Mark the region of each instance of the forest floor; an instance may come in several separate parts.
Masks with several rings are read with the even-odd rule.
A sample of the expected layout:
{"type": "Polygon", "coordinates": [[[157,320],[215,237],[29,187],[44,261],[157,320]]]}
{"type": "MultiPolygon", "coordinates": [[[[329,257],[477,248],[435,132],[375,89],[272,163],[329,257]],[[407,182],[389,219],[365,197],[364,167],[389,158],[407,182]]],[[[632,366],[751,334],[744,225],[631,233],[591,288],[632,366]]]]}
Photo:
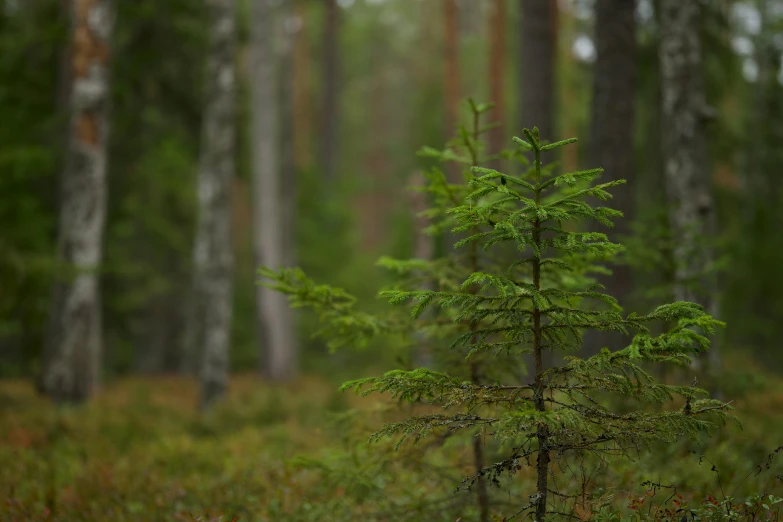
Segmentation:
{"type": "MultiPolygon", "coordinates": [[[[233,375],[229,397],[207,416],[196,412],[197,388],[192,380],[173,377],[130,378],[109,383],[90,405],[73,409],[56,409],[35,394],[29,381],[0,381],[0,521],[155,521],[198,520],[283,521],[416,520],[472,520],[472,493],[453,491],[471,467],[467,443],[407,444],[395,454],[393,444],[366,442],[374,427],[380,426],[381,419],[403,415],[394,404],[338,391],[336,384],[311,376],[286,386],[265,386],[253,375],[233,375]]],[[[758,476],[753,472],[771,451],[783,443],[783,381],[760,377],[755,371],[734,374],[732,390],[726,390],[745,426],[724,425],[709,442],[675,444],[601,472],[590,479],[593,496],[626,505],[634,498],[646,498],[642,480],[679,485],[679,491],[696,499],[712,495],[743,495],[766,492],[783,496],[783,482],[774,475],[783,473],[783,454],[758,476]]],[[[523,469],[505,490],[492,490],[497,513],[509,513],[530,483],[531,474],[523,469]]],[[[658,501],[670,493],[658,492],[658,501]]]]}

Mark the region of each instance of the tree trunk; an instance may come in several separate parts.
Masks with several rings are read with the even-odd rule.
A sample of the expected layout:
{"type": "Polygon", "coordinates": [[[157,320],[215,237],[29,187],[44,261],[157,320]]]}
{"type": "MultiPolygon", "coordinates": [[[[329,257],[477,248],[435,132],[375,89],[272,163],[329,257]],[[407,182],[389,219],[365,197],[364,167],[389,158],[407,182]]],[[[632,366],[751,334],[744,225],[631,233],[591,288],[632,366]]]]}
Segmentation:
{"type": "Polygon", "coordinates": [[[235,173],[236,91],[235,52],[236,48],[236,9],[234,0],[207,0],[210,8],[210,45],[207,64],[205,104],[202,126],[198,179],[198,219],[193,255],[193,313],[189,319],[188,336],[193,345],[189,349],[190,355],[200,357],[201,385],[201,408],[207,408],[224,394],[227,388],[232,311],[233,248],[231,227],[233,178],[235,173]]]}
{"type": "Polygon", "coordinates": [[[556,0],[521,0],[522,26],[520,36],[520,52],[521,62],[519,84],[521,92],[519,131],[523,128],[538,127],[541,140],[555,141],[554,132],[555,60],[557,16],[556,0]]]}
{"type": "Polygon", "coordinates": [[[294,0],[298,29],[294,37],[293,76],[294,131],[293,135],[294,143],[294,158],[296,169],[301,172],[310,167],[310,145],[311,121],[309,69],[310,65],[309,44],[307,35],[306,0],[294,0]]]}
{"type": "MultiPolygon", "coordinates": [[[[429,207],[427,194],[418,190],[426,186],[426,179],[422,172],[416,171],[409,182],[409,204],[414,217],[413,224],[415,241],[414,246],[414,258],[431,261],[435,254],[435,244],[432,236],[423,232],[430,224],[430,219],[422,215],[429,207]]],[[[417,332],[416,337],[417,341],[413,357],[413,363],[415,367],[432,368],[433,362],[433,356],[426,340],[426,336],[421,332],[417,332]]],[[[422,290],[435,290],[435,282],[429,281],[423,285],[422,290]]],[[[425,310],[424,314],[432,314],[432,310],[425,310]]]]}
{"type": "MultiPolygon", "coordinates": [[[[516,132],[520,133],[523,128],[538,128],[541,142],[544,143],[558,140],[554,133],[555,62],[557,38],[557,4],[555,0],[521,0],[521,18],[520,54],[521,62],[519,84],[521,92],[519,128],[516,132]]],[[[552,353],[546,349],[542,354],[545,367],[552,366],[552,353]]],[[[528,356],[527,360],[528,368],[533,361],[528,356]]]]}
{"type": "MultiPolygon", "coordinates": [[[[637,56],[635,13],[635,4],[626,0],[597,0],[595,7],[595,42],[597,54],[593,75],[593,89],[591,147],[591,166],[604,168],[602,182],[625,179],[627,183],[613,188],[612,207],[623,212],[625,218],[616,221],[616,226],[611,229],[613,241],[630,232],[629,222],[633,219],[634,153],[634,121],[635,87],[637,56]]],[[[598,281],[606,287],[606,293],[617,298],[621,305],[625,306],[631,294],[632,286],[632,268],[626,264],[611,265],[612,275],[599,277],[598,281]]],[[[595,354],[604,346],[614,349],[622,348],[627,337],[619,333],[594,331],[585,336],[585,344],[589,355],[595,354]]],[[[605,232],[605,227],[595,227],[596,231],[605,232]]]]}
{"type": "Polygon", "coordinates": [[[279,86],[281,138],[281,147],[282,199],[284,262],[288,267],[295,264],[296,255],[295,248],[295,229],[297,184],[296,173],[297,169],[295,153],[295,101],[294,52],[301,26],[301,19],[294,9],[294,0],[283,0],[281,12],[283,19],[280,35],[279,56],[279,86]]]}
{"type": "MultiPolygon", "coordinates": [[[[274,0],[254,0],[252,13],[251,48],[253,67],[252,118],[253,170],[254,250],[257,264],[277,269],[285,265],[283,230],[282,196],[278,142],[278,102],[276,98],[277,86],[275,71],[274,28],[274,0]]],[[[288,305],[286,296],[258,285],[256,299],[259,328],[263,342],[262,371],[265,377],[274,380],[289,379],[295,375],[297,355],[294,346],[289,314],[284,313],[288,305]]]]}
{"type": "MultiPolygon", "coordinates": [[[[369,146],[365,157],[367,185],[356,198],[356,208],[362,248],[368,252],[377,252],[379,248],[389,238],[389,204],[391,200],[389,192],[390,165],[388,159],[388,145],[393,139],[390,132],[391,119],[388,112],[390,95],[389,88],[390,80],[384,69],[379,67],[372,74],[372,107],[368,109],[366,117],[374,138],[369,146]]],[[[375,41],[370,44],[369,52],[372,63],[388,63],[388,56],[383,42],[375,41]]]]}
{"type": "MultiPolygon", "coordinates": [[[[661,34],[659,52],[662,88],[662,141],[670,224],[674,247],[675,275],[675,299],[700,303],[710,314],[717,315],[717,304],[714,281],[704,272],[714,260],[713,248],[708,243],[714,236],[716,225],[715,207],[711,187],[705,123],[707,111],[702,66],[702,53],[700,37],[700,3],[694,1],[660,0],[661,34]]],[[[718,350],[708,351],[710,370],[717,370],[719,363],[718,350]]]]}
{"type": "Polygon", "coordinates": [[[460,89],[458,11],[456,0],[444,0],[445,45],[444,49],[445,65],[444,86],[445,114],[445,133],[448,140],[456,133],[459,117],[459,96],[460,89]]]}
{"type": "MultiPolygon", "coordinates": [[[[499,152],[503,147],[507,139],[504,128],[505,112],[504,87],[505,53],[505,0],[493,0],[493,10],[490,23],[491,47],[489,61],[489,74],[491,101],[495,103],[495,107],[491,113],[494,121],[499,122],[499,126],[490,131],[489,141],[490,147],[489,152],[493,154],[499,152]]],[[[501,161],[495,161],[491,167],[498,169],[502,168],[501,161]]]]}
{"type": "MultiPolygon", "coordinates": [[[[536,437],[538,445],[538,451],[536,467],[537,471],[537,491],[535,501],[535,521],[542,521],[546,518],[547,510],[549,465],[550,461],[549,444],[549,434],[547,425],[543,423],[537,427],[536,437]]],[[[543,380],[543,373],[546,369],[544,358],[544,340],[541,322],[541,311],[536,304],[533,310],[533,351],[535,370],[534,406],[539,413],[547,411],[544,394],[546,386],[543,380]]],[[[536,219],[532,231],[533,241],[537,248],[542,249],[542,237],[543,233],[540,221],[536,219]]],[[[536,259],[533,264],[533,283],[538,292],[541,288],[541,259],[536,259]]],[[[541,184],[540,157],[540,152],[537,148],[534,153],[535,179],[536,186],[541,184]]],[[[538,190],[535,195],[535,203],[540,205],[540,193],[538,190]]]]}
{"type": "Polygon", "coordinates": [[[323,98],[322,167],[326,184],[332,184],[335,180],[336,176],[338,152],[338,134],[339,130],[338,121],[339,110],[338,87],[339,66],[338,55],[339,33],[339,8],[336,0],[325,0],[326,12],[323,46],[324,59],[323,80],[324,97],[323,98]]]}
{"type": "MultiPolygon", "coordinates": [[[[281,196],[283,265],[288,267],[297,265],[296,232],[297,200],[297,170],[294,145],[295,139],[295,103],[294,52],[303,19],[295,11],[294,0],[284,0],[281,13],[284,18],[279,57],[281,124],[281,163],[282,183],[281,196]]],[[[281,312],[285,317],[283,324],[288,326],[290,350],[298,354],[298,345],[294,327],[296,318],[295,310],[285,305],[281,312]]]]}
{"type": "Polygon", "coordinates": [[[44,360],[42,388],[54,401],[74,403],[86,401],[98,386],[102,355],[101,304],[97,271],[102,261],[102,241],[105,223],[107,148],[109,129],[108,119],[110,87],[109,52],[114,23],[114,8],[112,0],[74,0],[70,7],[70,42],[71,48],[69,102],[69,138],[61,184],[58,242],[58,257],[71,273],[55,283],[44,360]]]}
{"type": "MultiPolygon", "coordinates": [[[[444,59],[445,67],[443,79],[444,101],[444,142],[450,141],[457,133],[459,122],[459,103],[461,78],[459,64],[459,15],[456,0],[443,0],[444,32],[444,59]]],[[[445,165],[445,174],[448,182],[457,184],[461,182],[461,173],[459,165],[449,163],[445,165]]],[[[455,241],[454,235],[447,230],[442,236],[444,252],[451,250],[455,241]]]]}

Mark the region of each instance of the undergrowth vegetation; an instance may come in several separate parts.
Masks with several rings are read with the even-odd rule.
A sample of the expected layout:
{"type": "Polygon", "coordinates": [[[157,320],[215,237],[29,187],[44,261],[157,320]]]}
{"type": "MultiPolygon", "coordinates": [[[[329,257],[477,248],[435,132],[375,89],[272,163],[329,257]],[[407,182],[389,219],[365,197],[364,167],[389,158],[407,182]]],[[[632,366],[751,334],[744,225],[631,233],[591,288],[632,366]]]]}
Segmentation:
{"type": "MultiPolygon", "coordinates": [[[[364,399],[334,391],[337,384],[316,378],[306,378],[283,388],[260,385],[255,376],[236,376],[228,399],[208,415],[198,415],[191,407],[197,395],[197,383],[177,378],[131,379],[109,384],[99,399],[84,408],[59,411],[35,395],[31,383],[11,381],[0,383],[0,521],[246,521],[439,521],[472,520],[476,517],[473,494],[455,488],[472,467],[472,449],[464,439],[430,440],[394,451],[394,442],[367,443],[367,434],[386,423],[413,413],[379,397],[364,399]]],[[[744,428],[729,424],[705,445],[684,442],[662,446],[650,454],[587,477],[579,502],[583,520],[682,520],[666,514],[685,508],[704,520],[777,520],[782,489],[780,455],[766,458],[781,443],[783,400],[783,383],[733,360],[734,403],[742,415],[744,428]],[[727,501],[739,507],[730,516],[727,501]]],[[[500,489],[491,488],[494,508],[513,506],[517,495],[535,481],[533,474],[524,469],[500,489]]]]}

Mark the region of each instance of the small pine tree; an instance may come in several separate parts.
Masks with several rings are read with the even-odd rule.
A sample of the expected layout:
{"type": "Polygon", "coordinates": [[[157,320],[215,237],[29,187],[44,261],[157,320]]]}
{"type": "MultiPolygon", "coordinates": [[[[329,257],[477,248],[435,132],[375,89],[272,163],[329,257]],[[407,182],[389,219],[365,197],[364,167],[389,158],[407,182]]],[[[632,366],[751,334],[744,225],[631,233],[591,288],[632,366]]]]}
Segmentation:
{"type": "Polygon", "coordinates": [[[444,359],[438,369],[393,370],[383,375],[349,382],[342,387],[362,393],[387,392],[401,401],[442,405],[443,413],[419,415],[387,425],[373,436],[418,440],[428,435],[465,433],[479,441],[478,434],[495,439],[504,453],[497,463],[479,467],[462,485],[499,484],[503,474],[515,474],[526,462],[536,469],[536,487],[529,503],[519,506],[519,513],[532,509],[538,522],[554,512],[548,500],[568,494],[549,487],[557,463],[594,456],[603,461],[649,444],[698,434],[713,427],[708,416],[727,417],[729,405],[708,398],[706,392],[694,386],[659,385],[643,367],[648,363],[688,364],[691,356],[709,349],[708,335],[721,325],[695,304],[682,302],[660,306],[647,315],[624,315],[616,300],[588,281],[589,259],[609,258],[621,249],[602,233],[573,231],[570,222],[593,220],[608,226],[621,213],[604,207],[593,207],[583,200],[588,197],[610,199],[607,189],[623,181],[591,185],[602,169],[555,175],[553,166],[543,167],[541,155],[577,140],[571,139],[543,145],[536,129],[524,129],[525,140],[514,138],[518,149],[504,157],[522,159],[524,153],[535,158],[527,176],[513,176],[479,166],[482,158],[478,120],[486,106],[473,106],[474,132],[461,131],[464,156],[452,148],[440,152],[425,148],[424,153],[470,166],[468,183],[450,186],[438,170],[429,178],[429,189],[435,202],[433,230],[442,230],[452,221],[454,232],[462,235],[453,254],[432,262],[383,260],[383,264],[409,276],[407,284],[424,276],[438,281],[435,289],[406,291],[404,283],[380,293],[392,304],[414,303],[409,320],[397,314],[379,318],[357,311],[355,299],[340,290],[314,284],[299,271],[260,270],[273,288],[289,294],[293,305],[316,308],[325,324],[321,334],[331,338],[333,345],[362,343],[379,334],[404,334],[411,339],[424,330],[430,338],[453,336],[450,348],[466,362],[460,365],[444,359]],[[581,347],[582,334],[589,330],[636,331],[628,348],[583,359],[570,355],[581,347]],[[635,400],[642,405],[682,402],[676,409],[644,408],[619,414],[610,407],[612,395],[635,400]],[[530,354],[535,364],[531,382],[521,385],[504,371],[530,354]],[[562,365],[544,367],[545,352],[565,353],[562,365]],[[657,320],[674,326],[660,335],[652,335],[647,325],[657,320]],[[423,311],[437,304],[440,312],[421,319],[423,311]],[[589,306],[591,301],[602,303],[602,307],[589,306]]]}
{"type": "MultiPolygon", "coordinates": [[[[262,275],[276,281],[273,287],[291,295],[294,306],[308,306],[319,311],[324,328],[316,333],[328,339],[332,348],[348,345],[363,345],[380,334],[403,334],[403,345],[413,351],[422,359],[430,361],[429,367],[437,368],[478,385],[486,379],[500,379],[522,369],[511,365],[483,364],[482,354],[475,354],[466,360],[466,352],[458,350],[449,350],[449,343],[443,341],[451,336],[469,333],[477,327],[478,323],[435,314],[422,314],[414,318],[409,315],[387,315],[382,318],[355,311],[356,300],[340,289],[316,285],[300,271],[292,270],[277,273],[262,268],[262,275]]],[[[420,157],[434,160],[438,163],[425,173],[426,184],[410,188],[421,192],[431,204],[423,213],[429,223],[423,233],[432,236],[453,238],[456,221],[450,210],[469,195],[473,188],[466,182],[475,176],[470,169],[496,161],[516,161],[526,166],[528,162],[519,150],[488,151],[485,136],[495,125],[483,125],[482,118],[494,104],[478,104],[469,99],[467,104],[471,115],[469,125],[460,125],[458,134],[442,150],[424,146],[419,152],[420,157]],[[461,170],[465,181],[453,184],[446,172],[461,170]],[[441,164],[450,165],[448,169],[439,168],[441,164]]],[[[465,278],[482,266],[496,266],[507,253],[481,251],[475,244],[465,249],[450,249],[435,259],[396,259],[385,256],[378,261],[379,265],[395,275],[395,288],[433,288],[443,291],[457,291],[465,278]]],[[[480,520],[489,521],[490,502],[486,480],[481,475],[476,481],[476,497],[480,520]]],[[[473,464],[478,474],[485,466],[484,446],[478,437],[472,436],[473,464]]]]}

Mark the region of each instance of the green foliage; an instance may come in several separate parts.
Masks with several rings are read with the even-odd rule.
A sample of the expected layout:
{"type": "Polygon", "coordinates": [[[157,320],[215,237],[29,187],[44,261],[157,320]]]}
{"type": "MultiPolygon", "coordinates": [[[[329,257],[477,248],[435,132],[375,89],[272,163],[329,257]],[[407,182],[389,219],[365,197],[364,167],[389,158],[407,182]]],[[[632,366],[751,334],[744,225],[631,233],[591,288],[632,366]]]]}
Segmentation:
{"type": "Polygon", "coordinates": [[[107,369],[112,374],[136,371],[149,372],[182,369],[180,341],[184,326],[185,308],[181,303],[190,290],[190,265],[195,227],[197,162],[202,104],[203,67],[208,34],[207,12],[203,3],[178,0],[163,3],[143,0],[138,2],[118,3],[113,46],[111,134],[108,169],[110,173],[108,214],[106,227],[103,290],[107,369]]]}
{"type": "MultiPolygon", "coordinates": [[[[725,478],[716,465],[703,454],[694,453],[693,462],[697,468],[708,469],[714,476],[717,483],[716,494],[706,494],[703,490],[697,494],[681,494],[681,488],[674,484],[645,480],[640,484],[647,489],[642,496],[632,493],[627,495],[628,504],[626,507],[633,515],[623,511],[616,503],[606,502],[612,498],[602,493],[589,501],[583,501],[577,513],[590,515],[589,520],[606,521],[634,520],[641,521],[667,521],[671,520],[690,521],[778,521],[783,518],[779,504],[783,503],[783,498],[767,492],[748,495],[744,501],[735,496],[739,487],[752,476],[756,477],[770,470],[772,462],[777,454],[783,450],[782,445],[771,452],[744,477],[740,483],[724,483],[725,478]]],[[[780,482],[783,476],[777,475],[775,479],[780,482]]]]}
{"type": "MultiPolygon", "coordinates": [[[[783,156],[779,144],[783,138],[783,85],[780,81],[781,66],[775,42],[783,30],[783,20],[771,14],[771,3],[763,17],[759,34],[741,34],[752,39],[756,52],[756,63],[758,67],[758,81],[744,84],[739,94],[749,106],[733,123],[741,126],[737,138],[744,153],[745,163],[742,170],[743,180],[741,191],[731,191],[726,195],[731,205],[726,212],[732,217],[730,239],[732,270],[728,273],[724,303],[725,314],[742,318],[730,332],[730,340],[737,345],[756,354],[765,363],[783,369],[783,362],[778,351],[770,348],[776,344],[779,333],[773,317],[780,317],[783,310],[777,297],[783,290],[778,272],[780,264],[777,256],[783,249],[779,231],[783,221],[779,210],[783,198],[777,181],[783,156]]],[[[767,4],[759,3],[759,11],[767,4]]]]}
{"type": "Polygon", "coordinates": [[[0,14],[0,115],[0,221],[6,225],[0,228],[0,351],[0,375],[28,374],[37,361],[45,327],[51,283],[55,270],[55,250],[57,179],[62,142],[59,126],[61,115],[58,105],[57,81],[66,24],[55,0],[43,0],[35,3],[20,2],[14,14],[4,9],[0,14]]]}
{"type": "Polygon", "coordinates": [[[268,286],[273,290],[288,294],[290,303],[293,308],[301,308],[308,307],[315,310],[322,325],[315,335],[328,339],[328,347],[333,350],[348,345],[356,347],[365,347],[370,340],[382,334],[393,333],[403,327],[392,319],[380,318],[356,309],[356,298],[339,288],[316,284],[299,269],[283,269],[279,272],[263,267],[259,271],[259,276],[275,280],[268,286]]]}

